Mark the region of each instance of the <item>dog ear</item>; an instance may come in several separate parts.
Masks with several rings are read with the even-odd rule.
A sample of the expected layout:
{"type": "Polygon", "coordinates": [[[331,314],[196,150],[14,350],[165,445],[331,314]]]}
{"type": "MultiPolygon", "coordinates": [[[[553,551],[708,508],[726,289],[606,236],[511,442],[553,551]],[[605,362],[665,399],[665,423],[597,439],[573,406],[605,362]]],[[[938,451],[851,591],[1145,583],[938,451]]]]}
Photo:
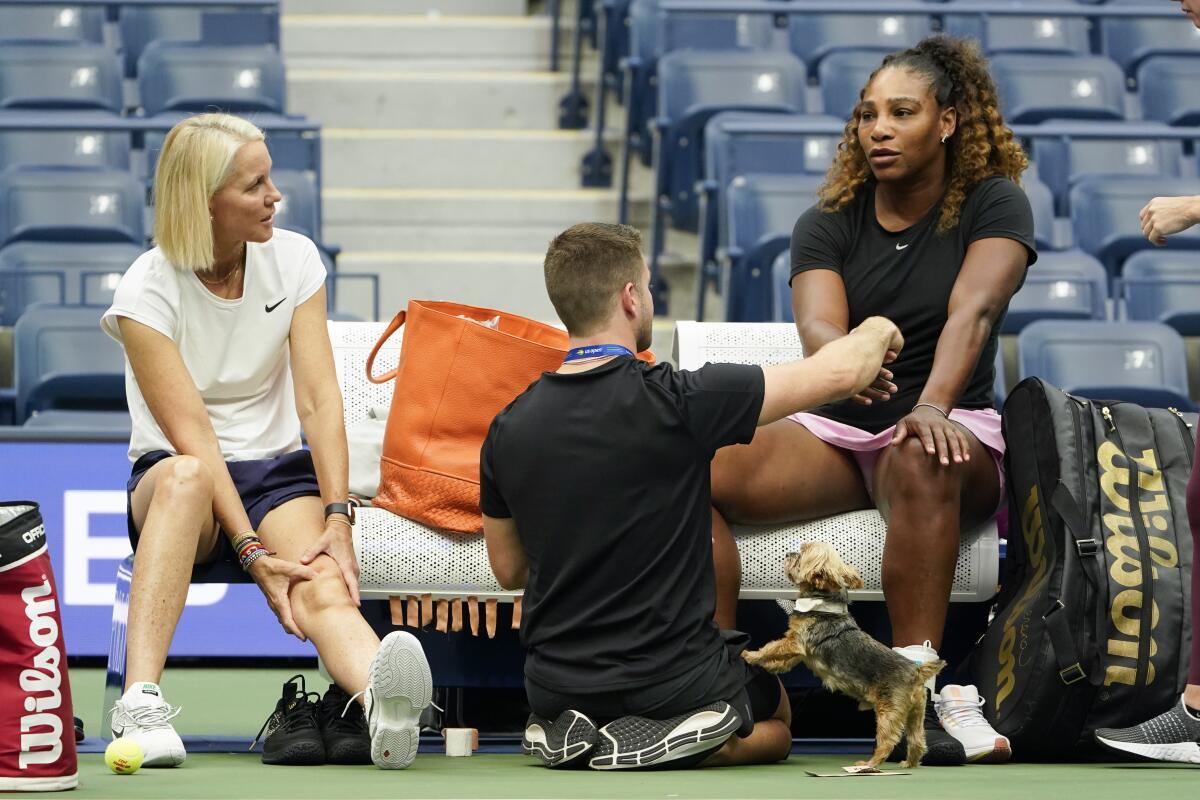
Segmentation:
{"type": "Polygon", "coordinates": [[[863,581],[855,568],[845,563],[840,557],[835,548],[825,543],[814,543],[806,545],[803,551],[804,573],[805,580],[819,591],[834,593],[846,589],[856,589],[864,587],[863,581]]]}
{"type": "Polygon", "coordinates": [[[797,552],[787,553],[784,560],[784,572],[789,581],[794,585],[798,585],[803,581],[802,561],[801,554],[797,552]]]}

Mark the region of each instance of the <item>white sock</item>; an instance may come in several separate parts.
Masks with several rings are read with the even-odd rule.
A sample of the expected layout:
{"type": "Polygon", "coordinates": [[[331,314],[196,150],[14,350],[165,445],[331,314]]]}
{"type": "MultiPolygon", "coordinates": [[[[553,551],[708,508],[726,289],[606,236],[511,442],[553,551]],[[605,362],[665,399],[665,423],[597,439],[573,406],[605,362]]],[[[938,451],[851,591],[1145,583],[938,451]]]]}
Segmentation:
{"type": "MultiPolygon", "coordinates": [[[[938,660],[938,653],[931,645],[931,641],[927,640],[922,644],[910,645],[903,647],[893,647],[892,649],[917,664],[925,664],[938,660]]],[[[927,679],[926,686],[932,698],[937,698],[935,687],[936,676],[927,679]]]]}

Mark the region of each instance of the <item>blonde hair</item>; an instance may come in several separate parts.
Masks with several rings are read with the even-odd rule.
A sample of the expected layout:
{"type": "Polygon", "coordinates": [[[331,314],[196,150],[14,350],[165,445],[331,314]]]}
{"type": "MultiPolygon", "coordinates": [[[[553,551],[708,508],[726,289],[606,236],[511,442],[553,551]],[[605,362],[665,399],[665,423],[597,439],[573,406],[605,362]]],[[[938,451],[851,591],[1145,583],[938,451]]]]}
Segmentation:
{"type": "Polygon", "coordinates": [[[165,139],[157,164],[154,186],[154,206],[155,210],[154,241],[169,261],[178,267],[200,272],[210,270],[214,263],[214,243],[208,203],[231,177],[235,154],[244,144],[265,140],[263,132],[247,120],[228,114],[208,113],[187,118],[172,128],[165,139]]]}

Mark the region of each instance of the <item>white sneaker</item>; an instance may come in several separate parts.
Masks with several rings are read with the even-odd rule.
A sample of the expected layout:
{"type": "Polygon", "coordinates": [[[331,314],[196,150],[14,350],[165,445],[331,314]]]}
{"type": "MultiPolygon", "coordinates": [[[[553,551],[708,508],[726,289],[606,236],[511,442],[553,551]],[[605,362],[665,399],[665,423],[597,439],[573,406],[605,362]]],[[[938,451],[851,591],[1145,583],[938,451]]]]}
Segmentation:
{"type": "Polygon", "coordinates": [[[984,703],[975,686],[946,685],[942,688],[940,695],[935,697],[935,709],[943,729],[962,744],[968,762],[1004,763],[1011,757],[1011,748],[1009,740],[995,731],[983,716],[981,709],[984,703]]]}
{"type": "Polygon", "coordinates": [[[409,767],[415,758],[419,742],[419,721],[422,713],[432,700],[432,683],[429,665],[419,641],[408,632],[394,631],[384,638],[371,665],[364,695],[364,703],[371,743],[371,755],[375,766],[384,769],[401,769],[409,767]]]}
{"type": "Polygon", "coordinates": [[[150,682],[140,682],[132,685],[116,703],[110,712],[113,738],[130,737],[138,743],[144,754],[143,767],[170,767],[182,764],[187,756],[182,740],[169,721],[179,714],[181,709],[167,704],[158,685],[150,682]]]}

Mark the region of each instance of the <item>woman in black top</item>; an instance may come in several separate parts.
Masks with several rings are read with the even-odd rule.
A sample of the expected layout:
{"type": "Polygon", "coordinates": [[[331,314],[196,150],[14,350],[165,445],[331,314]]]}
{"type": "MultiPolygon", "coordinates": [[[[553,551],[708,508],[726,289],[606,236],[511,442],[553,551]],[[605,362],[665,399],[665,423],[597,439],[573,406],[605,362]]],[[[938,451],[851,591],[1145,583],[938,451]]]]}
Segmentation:
{"type": "Polygon", "coordinates": [[[808,519],[877,506],[889,524],[881,572],[895,645],[922,661],[940,645],[961,532],[983,523],[995,513],[1001,500],[1003,440],[992,396],[997,331],[1009,301],[1035,257],[1030,204],[1016,182],[1028,162],[1002,118],[987,64],[973,44],[939,35],[885,59],[864,87],[816,205],[799,218],[792,239],[792,305],[805,352],[813,353],[872,314],[890,318],[907,339],[904,352],[881,371],[875,386],[851,400],[761,427],[751,445],[721,449],[713,463],[714,544],[729,547],[727,522],[770,523],[808,519]]]}

